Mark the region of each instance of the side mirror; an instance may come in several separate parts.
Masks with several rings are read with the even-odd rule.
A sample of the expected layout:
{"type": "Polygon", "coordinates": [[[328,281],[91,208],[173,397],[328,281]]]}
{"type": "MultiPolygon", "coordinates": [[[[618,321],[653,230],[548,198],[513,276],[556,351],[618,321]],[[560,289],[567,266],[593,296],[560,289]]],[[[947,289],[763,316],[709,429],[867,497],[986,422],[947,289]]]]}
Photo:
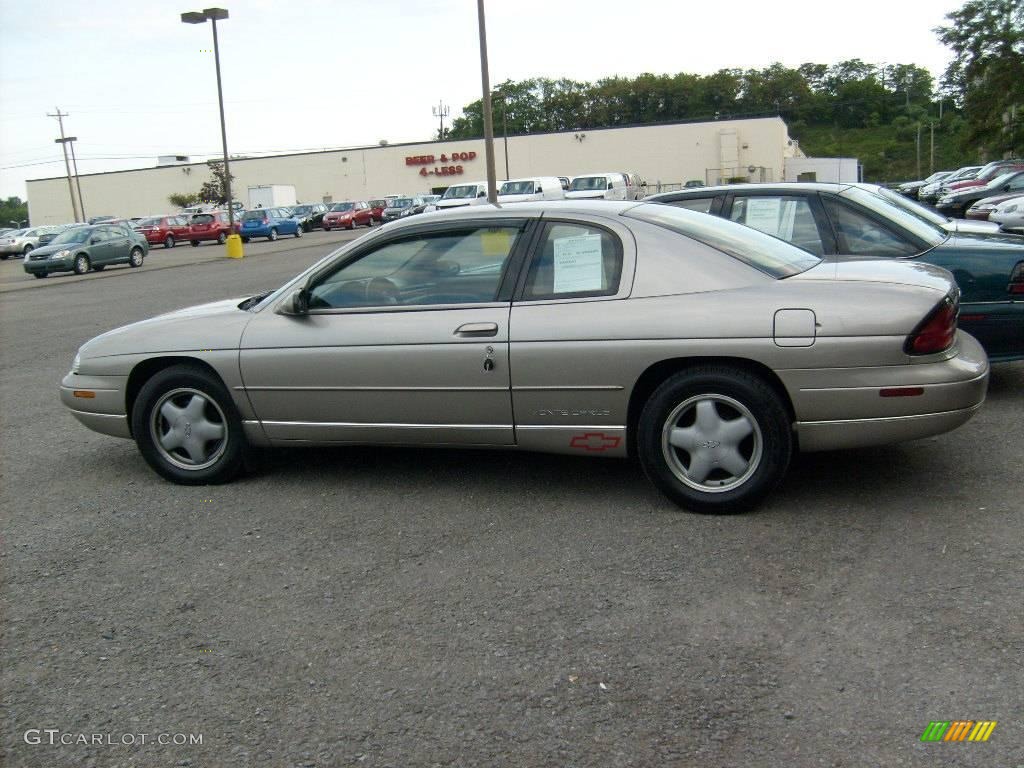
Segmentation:
{"type": "Polygon", "coordinates": [[[288,296],[280,303],[275,311],[278,314],[292,316],[303,316],[307,314],[309,309],[308,293],[304,287],[295,291],[288,296]]]}
{"type": "Polygon", "coordinates": [[[541,187],[537,187],[536,192],[538,194],[543,193],[543,189],[541,187]]]}
{"type": "Polygon", "coordinates": [[[100,238],[98,237],[91,237],[89,241],[90,244],[92,245],[96,244],[100,242],[100,238]]]}
{"type": "Polygon", "coordinates": [[[482,191],[480,191],[477,196],[478,198],[481,197],[487,197],[486,192],[482,191]]]}

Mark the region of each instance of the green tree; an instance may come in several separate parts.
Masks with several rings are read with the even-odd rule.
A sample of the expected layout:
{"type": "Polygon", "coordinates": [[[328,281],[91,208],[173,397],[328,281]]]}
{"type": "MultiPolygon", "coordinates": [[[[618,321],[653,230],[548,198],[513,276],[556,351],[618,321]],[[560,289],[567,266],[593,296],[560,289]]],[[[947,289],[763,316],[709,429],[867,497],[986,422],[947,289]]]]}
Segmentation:
{"type": "MultiPolygon", "coordinates": [[[[205,202],[223,205],[228,202],[226,193],[227,183],[223,160],[210,160],[207,162],[212,178],[202,184],[199,194],[200,199],[205,202]]],[[[231,181],[235,180],[232,174],[231,181]]]]}
{"type": "Polygon", "coordinates": [[[950,25],[934,29],[941,41],[952,49],[955,56],[942,78],[942,93],[951,97],[963,110],[966,122],[965,147],[980,147],[994,153],[1014,153],[1024,141],[1024,128],[1018,125],[1024,113],[1024,4],[1019,0],[969,0],[958,10],[947,14],[950,25]]]}
{"type": "Polygon", "coordinates": [[[27,203],[22,201],[18,196],[12,196],[0,202],[0,226],[5,227],[20,227],[28,221],[28,210],[27,203]]]}
{"type": "Polygon", "coordinates": [[[197,193],[171,193],[167,199],[172,205],[180,208],[184,208],[193,206],[200,202],[200,195],[197,193]]]}

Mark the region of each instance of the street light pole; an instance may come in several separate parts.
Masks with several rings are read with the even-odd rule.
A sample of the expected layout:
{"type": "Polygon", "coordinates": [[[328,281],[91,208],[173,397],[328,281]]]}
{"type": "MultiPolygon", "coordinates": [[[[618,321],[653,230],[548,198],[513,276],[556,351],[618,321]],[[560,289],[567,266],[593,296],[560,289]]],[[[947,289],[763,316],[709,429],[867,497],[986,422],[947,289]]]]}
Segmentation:
{"type": "Polygon", "coordinates": [[[509,180],[509,166],[508,143],[507,112],[507,98],[502,94],[503,112],[503,128],[504,150],[506,181],[509,180]]]}
{"type": "Polygon", "coordinates": [[[79,173],[77,167],[77,163],[74,150],[74,142],[77,141],[77,137],[69,137],[68,142],[70,148],[72,164],[78,198],[79,206],[82,218],[82,221],[87,221],[84,205],[84,200],[81,189],[79,173]]]}
{"type": "Polygon", "coordinates": [[[497,204],[496,176],[494,153],[492,108],[488,66],[484,4],[484,0],[477,0],[478,12],[479,40],[483,97],[483,114],[485,150],[488,190],[488,201],[492,204],[497,204]]]}
{"type": "Polygon", "coordinates": [[[219,53],[219,43],[217,29],[217,21],[229,18],[228,10],[221,8],[207,8],[200,12],[188,12],[180,14],[182,23],[196,24],[203,23],[208,20],[212,22],[218,99],[223,152],[224,174],[224,194],[227,200],[229,223],[229,235],[227,241],[227,253],[229,257],[242,258],[241,238],[235,233],[233,200],[228,148],[226,136],[226,126],[219,53]]]}

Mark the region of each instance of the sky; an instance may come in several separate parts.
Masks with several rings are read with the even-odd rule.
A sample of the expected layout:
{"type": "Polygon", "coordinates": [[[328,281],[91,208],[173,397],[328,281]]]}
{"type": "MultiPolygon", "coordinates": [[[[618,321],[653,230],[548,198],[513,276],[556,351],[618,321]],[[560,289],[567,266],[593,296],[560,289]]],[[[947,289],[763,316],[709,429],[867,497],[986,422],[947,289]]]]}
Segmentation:
{"type": "MultiPolygon", "coordinates": [[[[223,0],[231,18],[218,24],[229,149],[235,155],[431,140],[438,126],[431,109],[441,101],[450,106],[450,120],[481,95],[476,0],[223,0]]],[[[0,0],[0,197],[26,197],[24,180],[64,175],[57,120],[46,113],[67,112],[65,134],[78,137],[75,147],[80,173],[153,166],[159,154],[186,154],[197,160],[221,153],[211,26],[181,24],[180,12],[203,9],[184,0],[0,0]]],[[[647,72],[708,74],[724,68],[764,68],[777,61],[792,68],[806,62],[829,64],[855,57],[874,64],[914,63],[939,77],[952,57],[932,32],[963,0],[731,0],[726,4],[683,0],[485,0],[491,84],[544,76],[588,81],[647,72]]]]}

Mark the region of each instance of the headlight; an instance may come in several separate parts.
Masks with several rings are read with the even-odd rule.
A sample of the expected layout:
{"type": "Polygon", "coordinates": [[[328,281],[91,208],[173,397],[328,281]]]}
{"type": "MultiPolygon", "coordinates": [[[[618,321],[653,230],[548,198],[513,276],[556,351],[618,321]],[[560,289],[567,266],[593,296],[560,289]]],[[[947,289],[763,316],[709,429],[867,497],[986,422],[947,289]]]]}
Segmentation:
{"type": "Polygon", "coordinates": [[[81,362],[81,355],[80,351],[76,353],[74,358],[71,370],[75,374],[79,373],[80,366],[81,362]]]}
{"type": "Polygon", "coordinates": [[[1001,213],[1010,213],[1015,212],[1018,208],[1018,204],[1013,204],[1001,209],[1001,213]]]}
{"type": "Polygon", "coordinates": [[[64,259],[72,257],[71,251],[67,249],[63,249],[53,254],[53,258],[64,259]]]}

